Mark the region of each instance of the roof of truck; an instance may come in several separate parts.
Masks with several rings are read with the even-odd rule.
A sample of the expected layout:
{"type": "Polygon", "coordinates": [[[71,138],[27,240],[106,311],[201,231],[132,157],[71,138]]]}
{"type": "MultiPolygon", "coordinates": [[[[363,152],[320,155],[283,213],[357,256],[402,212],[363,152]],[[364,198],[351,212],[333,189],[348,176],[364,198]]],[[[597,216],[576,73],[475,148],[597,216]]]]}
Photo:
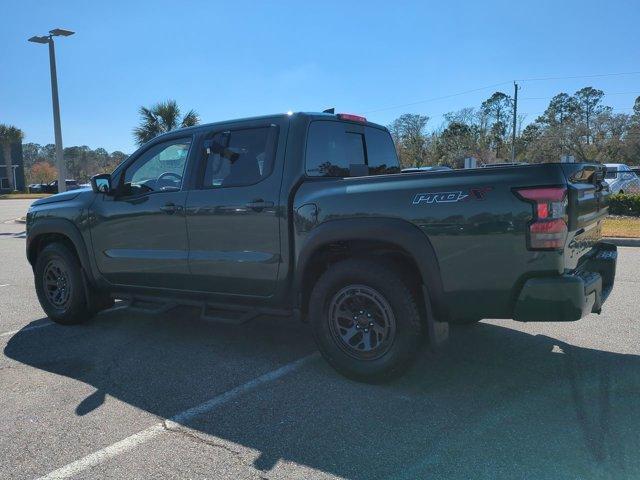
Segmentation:
{"type": "Polygon", "coordinates": [[[365,119],[365,121],[355,121],[343,118],[339,118],[339,115],[353,115],[340,112],[335,114],[320,112],[289,112],[284,113],[238,118],[206,123],[174,130],[170,131],[158,136],[158,137],[171,134],[175,134],[177,132],[188,132],[223,124],[249,122],[263,120],[290,118],[297,116],[316,117],[319,119],[333,119],[355,123],[363,124],[387,130],[385,126],[371,122],[365,119]]]}

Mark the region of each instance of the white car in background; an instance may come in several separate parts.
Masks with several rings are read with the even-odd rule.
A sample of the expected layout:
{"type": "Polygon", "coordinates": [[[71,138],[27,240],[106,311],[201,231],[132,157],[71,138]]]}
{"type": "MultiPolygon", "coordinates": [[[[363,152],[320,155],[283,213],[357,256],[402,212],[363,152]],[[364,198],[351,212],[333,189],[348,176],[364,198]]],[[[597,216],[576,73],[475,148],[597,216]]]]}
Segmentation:
{"type": "Polygon", "coordinates": [[[640,179],[626,164],[605,164],[606,169],[605,180],[609,186],[610,191],[613,193],[619,193],[640,194],[640,179]]]}

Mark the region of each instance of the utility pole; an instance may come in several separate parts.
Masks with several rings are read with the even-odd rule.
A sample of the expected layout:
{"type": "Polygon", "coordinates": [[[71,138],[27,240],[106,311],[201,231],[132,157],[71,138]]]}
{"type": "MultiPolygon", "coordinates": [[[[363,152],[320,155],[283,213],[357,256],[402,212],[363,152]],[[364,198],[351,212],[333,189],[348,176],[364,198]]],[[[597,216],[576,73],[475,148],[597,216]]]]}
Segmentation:
{"type": "Polygon", "coordinates": [[[515,148],[516,143],[517,115],[518,90],[519,89],[518,85],[514,80],[514,97],[513,120],[512,143],[511,161],[515,163],[516,146],[515,148]]]}
{"type": "Polygon", "coordinates": [[[66,192],[66,175],[63,155],[62,138],[60,120],[60,113],[55,55],[54,43],[53,36],[69,36],[75,33],[71,31],[62,29],[54,29],[49,32],[49,35],[31,37],[27,40],[34,43],[48,44],[50,64],[51,85],[53,110],[54,127],[56,162],[58,173],[58,193],[66,192]]]}

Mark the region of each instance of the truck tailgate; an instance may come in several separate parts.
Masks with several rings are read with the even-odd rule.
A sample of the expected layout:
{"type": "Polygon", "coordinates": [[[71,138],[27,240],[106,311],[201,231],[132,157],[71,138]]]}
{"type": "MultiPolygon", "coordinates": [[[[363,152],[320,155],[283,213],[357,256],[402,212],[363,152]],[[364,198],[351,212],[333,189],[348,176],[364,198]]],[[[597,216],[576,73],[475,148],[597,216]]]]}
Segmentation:
{"type": "Polygon", "coordinates": [[[595,245],[601,240],[601,231],[602,223],[608,212],[608,201],[610,193],[604,181],[605,170],[603,166],[594,164],[562,164],[562,169],[566,177],[568,191],[567,195],[568,235],[565,250],[565,269],[574,271],[583,256],[590,253],[595,245]]]}

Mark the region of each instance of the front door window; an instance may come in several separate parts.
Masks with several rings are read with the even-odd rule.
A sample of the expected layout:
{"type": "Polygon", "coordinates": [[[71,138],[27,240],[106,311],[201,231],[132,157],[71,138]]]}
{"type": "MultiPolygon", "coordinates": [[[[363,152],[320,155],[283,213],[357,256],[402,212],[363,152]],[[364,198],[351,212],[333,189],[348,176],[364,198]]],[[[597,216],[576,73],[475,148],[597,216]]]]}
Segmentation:
{"type": "Polygon", "coordinates": [[[191,144],[191,138],[168,141],[154,146],[144,153],[129,166],[125,173],[124,183],[125,195],[137,195],[160,191],[177,191],[181,190],[188,152],[191,144]]]}

